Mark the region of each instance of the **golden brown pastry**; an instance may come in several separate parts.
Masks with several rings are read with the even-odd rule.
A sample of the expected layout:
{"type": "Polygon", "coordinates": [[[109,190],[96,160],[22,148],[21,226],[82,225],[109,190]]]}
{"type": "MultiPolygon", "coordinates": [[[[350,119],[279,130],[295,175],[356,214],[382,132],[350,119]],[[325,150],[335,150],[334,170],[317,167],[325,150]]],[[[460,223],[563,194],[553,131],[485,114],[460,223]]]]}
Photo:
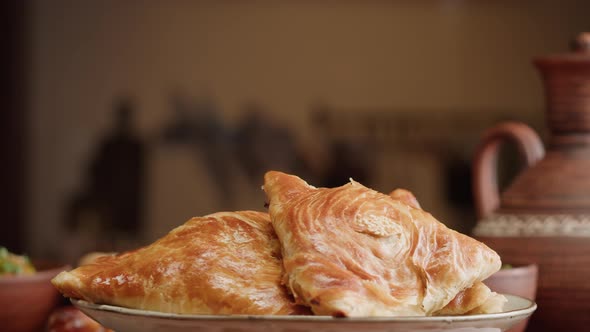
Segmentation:
{"type": "Polygon", "coordinates": [[[117,254],[116,252],[89,252],[81,257],[78,261],[78,266],[86,265],[94,262],[99,258],[105,256],[113,256],[117,254]]]}
{"type": "Polygon", "coordinates": [[[273,230],[267,213],[249,211],[217,213],[192,219],[149,246],[120,255],[100,257],[93,262],[68,272],[62,272],[51,281],[64,296],[98,303],[109,304],[139,309],[186,314],[279,314],[286,315],[299,313],[300,308],[296,306],[281,283],[282,268],[279,243],[273,230]]]}
{"type": "Polygon", "coordinates": [[[474,285],[461,291],[444,307],[440,310],[436,311],[433,315],[453,315],[476,314],[483,314],[501,312],[507,300],[503,295],[492,292],[483,282],[476,282],[474,285]]]}
{"type": "Polygon", "coordinates": [[[500,294],[493,292],[488,298],[479,306],[465,313],[466,314],[485,314],[492,313],[501,312],[504,305],[507,301],[506,297],[500,294]]]}
{"type": "Polygon", "coordinates": [[[402,202],[416,209],[421,209],[421,207],[417,199],[412,192],[409,191],[405,189],[397,188],[390,193],[389,196],[394,199],[402,202]]]}
{"type": "Polygon", "coordinates": [[[499,269],[501,264],[499,256],[485,245],[469,237],[449,229],[425,212],[400,201],[367,188],[353,181],[339,188],[314,188],[298,177],[272,171],[265,175],[264,189],[268,197],[271,220],[282,246],[286,283],[298,302],[310,306],[315,314],[338,316],[371,316],[430,315],[446,306],[461,291],[484,279],[499,269]]]}
{"type": "MultiPolygon", "coordinates": [[[[480,281],[471,286],[461,291],[443,308],[433,313],[435,315],[457,315],[483,313],[493,313],[502,311],[503,306],[506,301],[504,296],[491,291],[487,286],[480,281]]],[[[413,193],[407,190],[399,188],[391,192],[389,196],[394,199],[402,202],[416,209],[421,209],[420,205],[413,193]]]]}

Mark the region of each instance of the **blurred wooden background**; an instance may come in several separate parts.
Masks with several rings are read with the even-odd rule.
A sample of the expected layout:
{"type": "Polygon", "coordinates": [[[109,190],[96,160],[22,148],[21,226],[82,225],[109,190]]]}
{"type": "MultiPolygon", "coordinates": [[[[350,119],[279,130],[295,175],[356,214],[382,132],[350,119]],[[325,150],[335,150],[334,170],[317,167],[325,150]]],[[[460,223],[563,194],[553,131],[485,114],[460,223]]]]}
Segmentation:
{"type": "Polygon", "coordinates": [[[569,39],[587,26],[588,1],[395,1],[240,2],[230,1],[85,1],[60,0],[4,3],[6,22],[14,26],[2,66],[13,71],[9,78],[9,100],[2,115],[2,178],[6,184],[1,218],[5,228],[1,241],[36,255],[69,259],[94,246],[92,213],[76,214],[87,228],[74,234],[66,222],[74,204],[78,212],[96,203],[71,203],[91,188],[89,170],[99,154],[101,143],[115,134],[117,100],[126,99],[133,105],[132,127],[123,141],[142,146],[140,225],[108,245],[124,247],[149,242],[190,217],[224,209],[262,209],[263,196],[253,175],[272,165],[294,166],[298,159],[271,151],[284,146],[300,153],[313,184],[326,181],[325,171],[332,161],[326,152],[331,143],[345,141],[343,151],[357,151],[358,157],[345,160],[353,173],[357,161],[363,167],[370,185],[383,192],[402,185],[415,192],[426,208],[449,225],[467,232],[474,222],[465,182],[449,193],[449,179],[465,179],[471,152],[482,129],[504,118],[520,119],[542,130],[544,101],[540,80],[531,63],[532,56],[566,50],[569,39]],[[256,104],[263,120],[249,120],[271,129],[259,136],[246,136],[252,142],[268,142],[267,137],[278,137],[277,144],[257,145],[269,148],[247,150],[258,156],[284,156],[270,162],[229,152],[233,159],[223,159],[217,151],[225,151],[248,124],[247,113],[256,104]],[[187,136],[176,123],[191,123],[182,116],[197,117],[189,131],[206,134],[187,136]],[[323,129],[313,114],[320,108],[329,114],[330,126],[323,129]]]}

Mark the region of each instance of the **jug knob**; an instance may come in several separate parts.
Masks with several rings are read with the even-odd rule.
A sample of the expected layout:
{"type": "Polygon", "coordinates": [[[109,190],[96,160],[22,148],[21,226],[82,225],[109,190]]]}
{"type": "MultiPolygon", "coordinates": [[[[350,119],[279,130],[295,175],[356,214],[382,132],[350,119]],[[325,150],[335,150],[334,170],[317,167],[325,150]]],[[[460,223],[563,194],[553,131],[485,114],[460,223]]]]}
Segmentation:
{"type": "Polygon", "coordinates": [[[525,124],[517,122],[503,122],[489,129],[485,132],[481,141],[477,148],[473,165],[473,189],[476,207],[476,211],[478,219],[482,219],[498,208],[500,205],[500,198],[497,181],[497,161],[500,145],[505,141],[509,141],[515,143],[528,168],[543,158],[545,152],[543,144],[541,140],[534,130],[525,124]]]}
{"type": "Polygon", "coordinates": [[[581,33],[573,40],[572,45],[572,50],[579,53],[590,53],[590,32],[585,32],[581,33]]]}

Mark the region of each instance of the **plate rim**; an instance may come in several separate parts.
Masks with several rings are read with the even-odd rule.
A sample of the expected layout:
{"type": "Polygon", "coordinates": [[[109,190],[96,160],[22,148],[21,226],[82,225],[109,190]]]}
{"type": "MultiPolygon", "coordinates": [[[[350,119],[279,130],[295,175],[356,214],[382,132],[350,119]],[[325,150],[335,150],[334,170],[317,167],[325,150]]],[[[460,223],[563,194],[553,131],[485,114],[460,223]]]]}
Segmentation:
{"type": "Polygon", "coordinates": [[[427,323],[440,323],[465,322],[511,318],[514,318],[531,315],[537,308],[537,304],[532,300],[520,296],[509,294],[501,294],[507,297],[508,301],[511,299],[527,302],[526,307],[497,313],[468,315],[446,316],[399,316],[391,317],[387,316],[365,317],[341,317],[306,315],[266,315],[222,314],[218,315],[206,314],[183,314],[162,312],[129,308],[118,306],[103,304],[97,304],[78,299],[69,298],[71,302],[76,308],[83,309],[112,312],[125,315],[177,320],[222,321],[258,320],[271,321],[310,322],[318,323],[323,322],[374,323],[385,323],[389,322],[410,323],[418,322],[427,323]]]}

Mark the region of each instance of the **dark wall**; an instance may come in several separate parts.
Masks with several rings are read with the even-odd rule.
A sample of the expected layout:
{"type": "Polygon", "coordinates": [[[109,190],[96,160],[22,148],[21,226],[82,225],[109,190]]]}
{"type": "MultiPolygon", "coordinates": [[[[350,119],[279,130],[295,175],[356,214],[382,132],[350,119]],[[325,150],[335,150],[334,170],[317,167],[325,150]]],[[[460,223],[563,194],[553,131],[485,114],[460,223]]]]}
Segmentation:
{"type": "Polygon", "coordinates": [[[0,56],[2,103],[0,109],[0,246],[5,246],[10,250],[19,252],[24,249],[23,234],[25,219],[26,170],[26,120],[27,116],[26,97],[26,70],[28,62],[26,49],[27,43],[26,13],[30,2],[13,0],[0,2],[0,44],[0,56]]]}

